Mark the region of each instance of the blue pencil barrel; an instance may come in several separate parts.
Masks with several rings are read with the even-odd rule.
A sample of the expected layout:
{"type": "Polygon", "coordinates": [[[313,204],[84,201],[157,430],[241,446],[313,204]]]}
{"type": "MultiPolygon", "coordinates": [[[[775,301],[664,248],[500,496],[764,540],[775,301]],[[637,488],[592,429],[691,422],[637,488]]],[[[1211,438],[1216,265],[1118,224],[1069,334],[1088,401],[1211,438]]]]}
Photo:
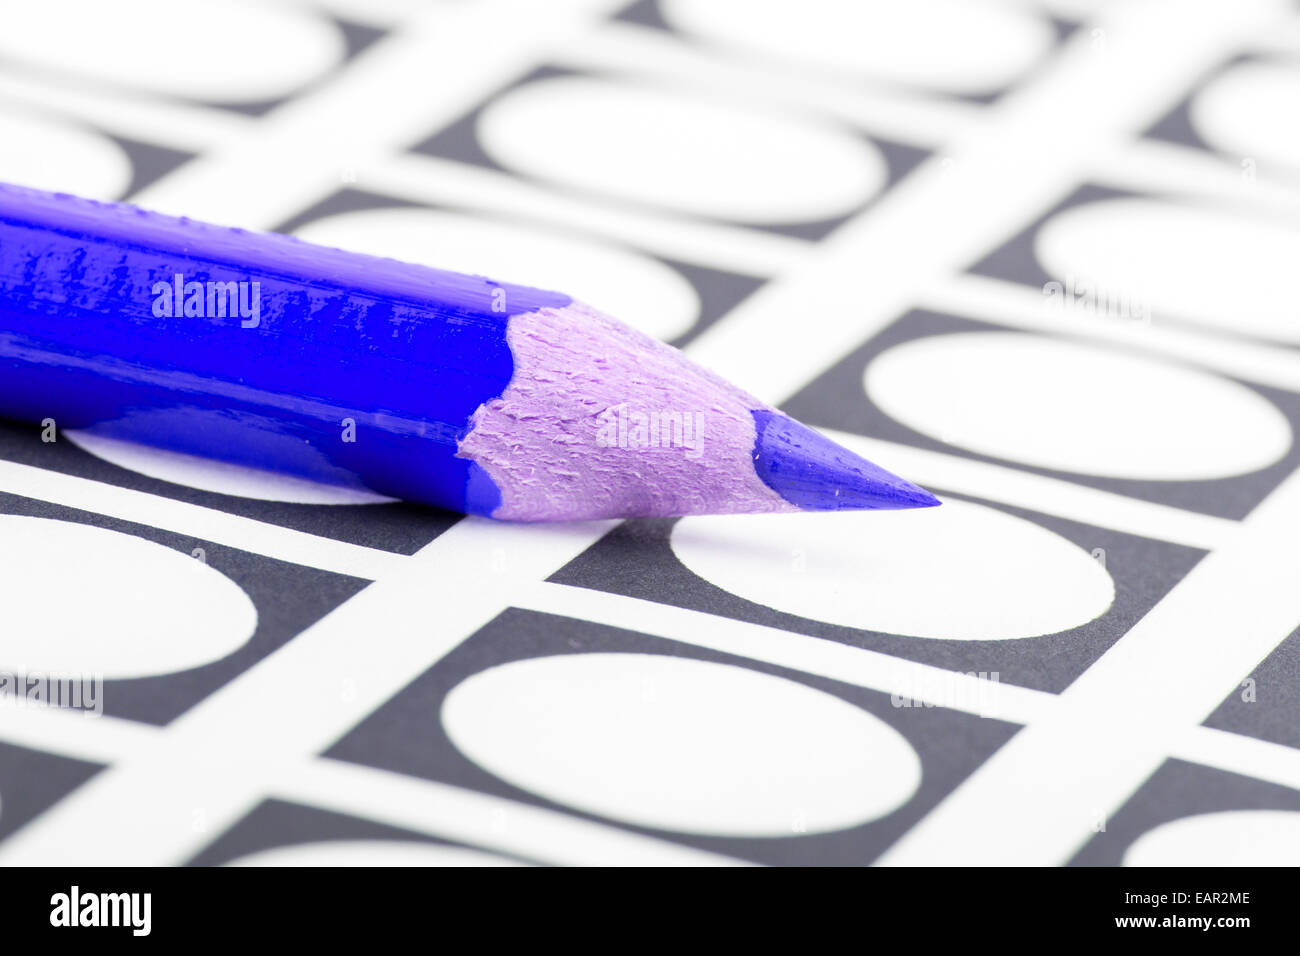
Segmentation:
{"type": "Polygon", "coordinates": [[[0,185],[0,416],[77,429],[473,513],[491,513],[501,497],[483,469],[455,454],[478,405],[501,394],[514,372],[505,333],[510,315],[569,304],[565,296],[312,245],[285,236],[253,234],[153,214],[131,207],[0,185]]]}

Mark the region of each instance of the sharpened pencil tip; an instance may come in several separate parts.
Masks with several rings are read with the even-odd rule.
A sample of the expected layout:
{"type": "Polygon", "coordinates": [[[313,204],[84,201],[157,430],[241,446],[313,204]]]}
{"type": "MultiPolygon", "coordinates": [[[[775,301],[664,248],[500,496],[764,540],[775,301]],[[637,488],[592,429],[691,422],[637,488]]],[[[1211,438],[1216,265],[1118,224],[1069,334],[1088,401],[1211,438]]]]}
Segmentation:
{"type": "Polygon", "coordinates": [[[756,427],[754,454],[755,471],[766,485],[787,501],[805,510],[876,510],[932,507],[942,503],[927,491],[889,472],[781,413],[760,409],[751,411],[756,427]]]}

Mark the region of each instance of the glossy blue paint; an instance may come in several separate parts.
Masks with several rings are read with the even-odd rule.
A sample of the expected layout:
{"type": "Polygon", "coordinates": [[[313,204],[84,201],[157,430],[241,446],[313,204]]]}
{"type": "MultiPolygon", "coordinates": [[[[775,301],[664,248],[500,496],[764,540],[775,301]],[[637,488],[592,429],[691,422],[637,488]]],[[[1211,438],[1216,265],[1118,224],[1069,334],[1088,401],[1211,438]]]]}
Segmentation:
{"type": "Polygon", "coordinates": [[[858,456],[797,421],[777,412],[759,409],[750,411],[757,429],[753,454],[755,471],[763,482],[787,501],[806,510],[877,510],[928,507],[940,504],[939,500],[921,488],[858,456]]]}
{"type": "Polygon", "coordinates": [[[568,296],[308,244],[289,237],[248,233],[145,212],[132,207],[0,185],[0,416],[95,431],[102,434],[472,513],[488,514],[500,503],[500,493],[480,467],[454,455],[474,410],[504,390],[514,371],[505,331],[510,315],[570,304],[568,296]],[[206,283],[258,283],[258,316],[215,315],[222,303],[206,297],[206,283]],[[178,275],[203,285],[202,315],[158,314],[155,306],[178,275]],[[355,422],[354,441],[348,441],[347,419],[355,422]]]}

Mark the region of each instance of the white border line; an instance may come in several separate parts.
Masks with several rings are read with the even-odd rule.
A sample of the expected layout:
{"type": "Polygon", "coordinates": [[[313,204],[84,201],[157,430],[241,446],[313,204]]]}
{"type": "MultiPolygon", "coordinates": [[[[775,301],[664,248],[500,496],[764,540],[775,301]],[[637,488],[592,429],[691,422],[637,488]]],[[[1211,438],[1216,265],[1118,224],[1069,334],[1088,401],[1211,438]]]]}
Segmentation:
{"type": "Polygon", "coordinates": [[[1246,381],[1300,393],[1300,352],[1280,345],[1233,335],[1220,335],[1188,325],[1166,324],[1154,319],[1151,323],[1078,313],[1066,314],[1054,309],[1043,291],[1009,281],[969,274],[954,278],[926,294],[919,307],[1017,329],[1118,346],[1154,357],[1189,363],[1246,381]]]}
{"type": "Polygon", "coordinates": [[[305,566],[364,579],[374,579],[401,569],[410,561],[407,556],[344,542],[169,498],[0,459],[0,492],[11,494],[123,520],[305,566]]]}
{"type": "Polygon", "coordinates": [[[1300,536],[1300,474],[1295,472],[1244,521],[1237,536],[1201,561],[1172,591],[1060,695],[1058,704],[1046,717],[1021,731],[891,849],[880,862],[891,864],[968,864],[1045,865],[1065,862],[1091,835],[1094,822],[1123,803],[1166,758],[1190,727],[1200,724],[1249,672],[1300,624],[1300,536]]]}

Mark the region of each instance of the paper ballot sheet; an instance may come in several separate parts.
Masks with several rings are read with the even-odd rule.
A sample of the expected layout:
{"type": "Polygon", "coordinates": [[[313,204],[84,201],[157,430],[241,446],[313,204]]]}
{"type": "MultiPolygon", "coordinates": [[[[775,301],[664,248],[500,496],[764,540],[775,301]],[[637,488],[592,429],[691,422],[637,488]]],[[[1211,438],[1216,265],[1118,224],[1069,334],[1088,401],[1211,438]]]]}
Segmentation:
{"type": "Polygon", "coordinates": [[[30,424],[0,423],[0,665],[11,692],[0,708],[0,863],[1076,864],[1291,863],[1300,855],[1300,354],[1293,271],[1300,256],[1300,145],[1289,122],[1300,87],[1300,12],[1289,2],[712,2],[565,0],[545,4],[342,0],[174,5],[162,23],[131,2],[37,4],[0,34],[0,178],[567,292],[648,332],[945,500],[930,511],[726,517],[535,526],[494,524],[30,424]]]}

